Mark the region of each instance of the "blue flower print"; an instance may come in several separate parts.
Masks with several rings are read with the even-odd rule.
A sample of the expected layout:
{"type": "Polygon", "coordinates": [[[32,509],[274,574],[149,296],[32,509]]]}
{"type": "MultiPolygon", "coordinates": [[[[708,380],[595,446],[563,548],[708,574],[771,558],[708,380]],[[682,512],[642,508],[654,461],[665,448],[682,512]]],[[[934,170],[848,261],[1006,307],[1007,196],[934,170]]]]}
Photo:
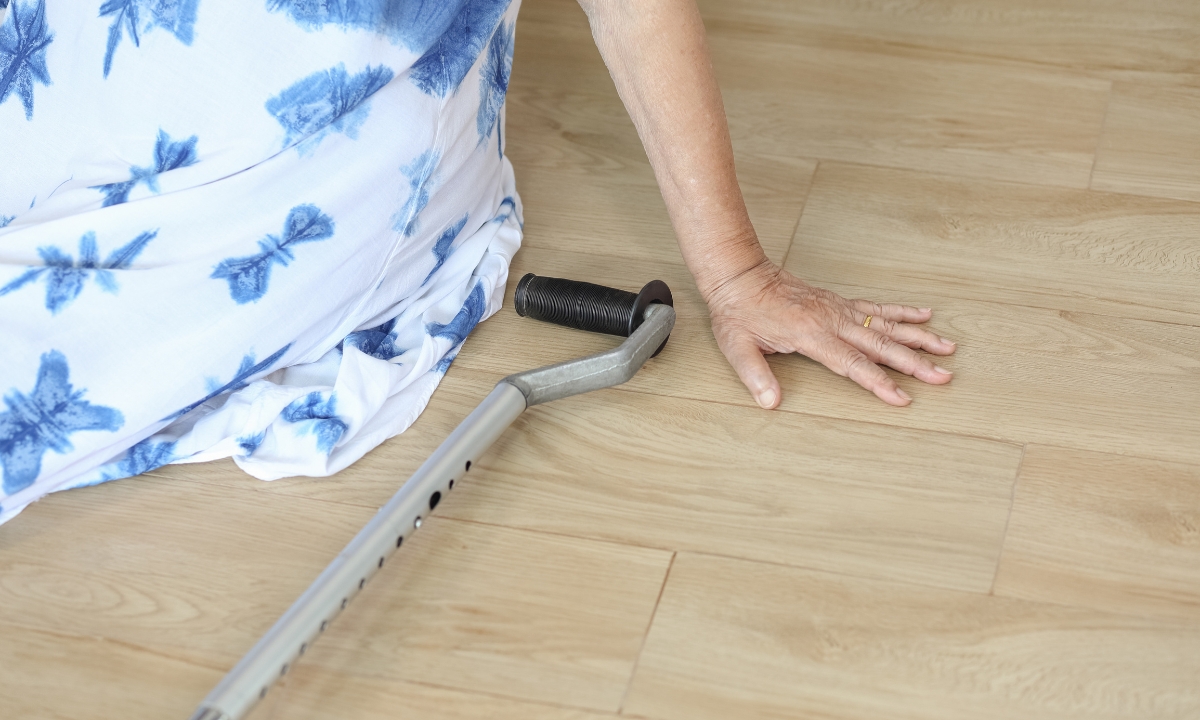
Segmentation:
{"type": "Polygon", "coordinates": [[[458,352],[452,352],[443,357],[432,369],[432,371],[443,375],[447,372],[449,368],[457,356],[458,352]]]}
{"type": "Polygon", "coordinates": [[[0,24],[0,103],[4,102],[13,91],[21,98],[27,120],[32,120],[34,80],[48,87],[51,81],[46,63],[46,47],[55,39],[45,20],[45,0],[39,0],[34,8],[17,0],[11,7],[11,18],[0,24]]]}
{"type": "Polygon", "coordinates": [[[130,166],[130,178],[124,181],[91,187],[106,195],[102,205],[106,207],[127,202],[130,191],[140,183],[144,183],[148,189],[155,193],[159,192],[157,177],[162,173],[192,165],[197,162],[196,144],[199,138],[194,135],[184,140],[173,141],[167,133],[160,129],[155,143],[153,163],[146,167],[130,166]]]}
{"type": "Polygon", "coordinates": [[[353,347],[366,354],[379,359],[391,360],[403,354],[404,350],[395,345],[396,336],[392,334],[397,320],[394,318],[376,327],[350,333],[344,340],[344,344],[353,347]]]}
{"type": "Polygon", "coordinates": [[[510,0],[467,0],[446,29],[427,51],[412,65],[410,76],[414,83],[426,94],[443,97],[457,90],[480,54],[508,5],[510,0]]]}
{"type": "Polygon", "coordinates": [[[409,195],[405,203],[393,217],[393,229],[403,233],[407,237],[411,237],[418,228],[418,215],[426,206],[430,199],[431,186],[435,180],[434,175],[441,156],[434,149],[429,149],[414,159],[412,163],[401,168],[401,172],[409,179],[409,195]]]}
{"type": "Polygon", "coordinates": [[[429,323],[426,328],[429,335],[433,337],[442,337],[450,339],[455,346],[463,342],[467,336],[482,318],[485,308],[484,290],[481,282],[477,282],[463,306],[453,319],[448,324],[429,323]]]}
{"type": "Polygon", "coordinates": [[[243,451],[243,457],[250,457],[255,452],[265,439],[266,435],[266,430],[258,433],[238,437],[237,440],[238,447],[243,451]]]}
{"type": "Polygon", "coordinates": [[[127,31],[134,45],[140,47],[140,35],[157,27],[167,30],[186,46],[190,46],[194,38],[194,29],[198,0],[104,0],[100,8],[99,17],[114,17],[109,29],[106,53],[104,58],[103,75],[107,78],[110,72],[114,53],[123,35],[123,31],[127,31]]]}
{"type": "Polygon", "coordinates": [[[173,460],[176,443],[171,441],[161,442],[154,442],[150,437],[129,448],[125,456],[118,464],[117,469],[122,473],[121,477],[131,477],[145,473],[168,464],[173,460]]]}
{"type": "Polygon", "coordinates": [[[269,235],[259,242],[260,252],[255,255],[224,260],[217,265],[210,277],[214,279],[225,279],[229,283],[231,298],[240,305],[260,299],[267,292],[272,265],[279,264],[286,267],[295,256],[291,246],[295,244],[324,240],[332,236],[335,222],[313,205],[305,204],[292,208],[284,224],[282,236],[269,235]]]}
{"type": "Polygon", "coordinates": [[[432,251],[435,257],[435,264],[424,280],[422,284],[428,283],[433,276],[444,264],[451,254],[453,243],[465,226],[468,218],[466,213],[458,222],[444,231],[438,238],[432,251]]]}
{"type": "Polygon", "coordinates": [[[481,71],[480,104],[477,115],[477,127],[481,144],[489,137],[493,128],[497,129],[499,155],[503,155],[500,133],[499,113],[504,102],[509,83],[513,60],[513,43],[515,23],[501,23],[493,35],[487,49],[486,58],[481,71]]]}
{"type": "MultiPolygon", "coordinates": [[[[496,215],[491,221],[501,223],[505,221],[516,212],[516,204],[513,197],[507,196],[501,202],[496,215]]],[[[518,222],[523,230],[523,223],[518,217],[518,222]]]]}
{"type": "Polygon", "coordinates": [[[267,6],[270,11],[285,11],[298,25],[311,32],[330,24],[338,26],[345,30],[356,29],[371,31],[387,36],[393,43],[400,43],[417,53],[422,52],[443,34],[466,0],[409,1],[399,0],[268,0],[267,6]]]}
{"type": "Polygon", "coordinates": [[[365,121],[370,111],[369,98],[388,83],[394,76],[392,71],[384,66],[368,67],[356,75],[349,75],[342,63],[328,70],[319,71],[296,82],[266,102],[265,108],[282,126],[286,132],[284,148],[301,139],[308,139],[296,148],[303,154],[309,154],[326,134],[339,131],[352,139],[357,139],[357,131],[365,121]]]}
{"type": "Polygon", "coordinates": [[[45,275],[47,283],[45,305],[52,314],[56,314],[80,294],[88,277],[93,277],[103,290],[112,293],[118,292],[118,285],[113,270],[127,270],[145,247],[158,234],[156,230],[144,232],[126,244],[112,251],[104,261],[100,261],[94,232],[88,232],[81,237],[79,245],[79,261],[74,260],[71,256],[55,246],[45,246],[37,249],[46,265],[32,268],[17,278],[0,288],[0,296],[4,296],[45,275]]]}
{"type": "Polygon", "coordinates": [[[290,423],[313,421],[305,430],[317,436],[317,448],[328,455],[347,429],[347,424],[335,413],[335,398],[332,394],[327,398],[323,398],[322,393],[315,391],[293,402],[281,412],[281,418],[290,423]]]}
{"type": "Polygon", "coordinates": [[[228,383],[222,384],[215,380],[210,378],[208,384],[208,394],[201,399],[162,419],[171,420],[179,418],[208,401],[224,393],[238,390],[247,386],[253,376],[264,373],[278,362],[290,347],[290,343],[257,364],[252,353],[244,356],[238,370],[228,383]]]}
{"type": "Polygon", "coordinates": [[[85,389],[75,390],[68,381],[69,371],[67,360],[62,353],[53,350],[42,355],[34,389],[27,397],[14,388],[3,398],[8,411],[0,413],[0,463],[3,467],[3,490],[10,495],[31,485],[40,473],[42,457],[49,450],[64,454],[74,449],[68,437],[75,432],[89,430],[114,432],[124,424],[124,417],[116,409],[92,404],[82,399],[85,389]]]}
{"type": "Polygon", "coordinates": [[[10,216],[0,215],[0,228],[7,227],[12,221],[16,219],[16,216],[10,216]]]}

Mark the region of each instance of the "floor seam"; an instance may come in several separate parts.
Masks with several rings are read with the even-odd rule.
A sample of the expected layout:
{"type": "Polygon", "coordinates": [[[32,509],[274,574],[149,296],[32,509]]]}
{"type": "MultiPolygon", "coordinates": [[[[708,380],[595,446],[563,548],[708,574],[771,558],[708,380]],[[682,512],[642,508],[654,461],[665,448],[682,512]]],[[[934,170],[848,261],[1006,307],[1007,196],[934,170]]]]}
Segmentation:
{"type": "MultiPolygon", "coordinates": [[[[934,290],[932,295],[975,303],[993,304],[1016,308],[1024,308],[1062,313],[1068,313],[1190,328],[1200,327],[1200,319],[1189,322],[1140,317],[1128,314],[1071,309],[1050,304],[1045,305],[1005,300],[986,299],[945,290],[934,290]]],[[[912,291],[911,287],[860,286],[853,283],[806,276],[805,281],[819,286],[838,285],[854,288],[855,291],[901,293],[912,291]]],[[[563,248],[531,245],[536,251],[565,255],[577,254],[595,258],[607,258],[624,262],[630,262],[628,257],[606,253],[595,253],[578,249],[564,250],[563,248]]],[[[636,262],[677,267],[682,273],[687,271],[681,264],[659,259],[635,260],[636,262]]],[[[1183,315],[1189,315],[1186,311],[1175,310],[1151,305],[1135,305],[1138,307],[1183,315]]],[[[689,319],[707,318],[707,310],[689,319]]],[[[1200,203],[1195,203],[1199,213],[1200,203]]],[[[1024,292],[1015,288],[1012,292],[1024,292]]],[[[703,306],[702,300],[696,304],[703,306]]],[[[1103,192],[1087,190],[1085,192],[1103,192]]]]}
{"type": "Polygon", "coordinates": [[[1107,128],[1107,124],[1111,110],[1111,106],[1115,89],[1116,81],[1109,80],[1109,91],[1107,96],[1099,134],[1097,140],[1093,153],[1093,161],[1089,173],[1087,187],[1088,190],[1095,191],[1094,184],[1094,175],[1098,162],[1099,154],[1107,128]]]}
{"type": "Polygon", "coordinates": [[[1008,537],[1020,477],[1029,444],[1027,442],[1022,448],[1021,456],[1018,462],[1013,480],[1010,497],[1010,501],[1003,531],[1001,535],[1000,547],[997,555],[996,564],[988,594],[995,597],[995,590],[1008,537]]]}
{"type": "Polygon", "coordinates": [[[673,565],[679,552],[672,552],[661,586],[636,655],[625,690],[618,705],[617,714],[622,715],[637,672],[639,667],[641,658],[651,631],[666,588],[673,565]]]}
{"type": "Polygon", "coordinates": [[[810,176],[807,188],[791,234],[789,238],[787,247],[779,264],[780,269],[786,267],[787,261],[794,246],[805,211],[819,172],[821,167],[821,160],[818,159],[810,176]]]}
{"type": "MultiPolygon", "coordinates": [[[[1097,453],[1122,457],[1189,466],[1200,466],[1200,461],[1195,461],[1129,453],[1117,453],[1079,446],[1062,445],[1046,442],[1034,442],[1029,440],[979,435],[912,425],[892,424],[875,420],[864,420],[829,414],[822,414],[811,411],[777,408],[767,412],[778,412],[807,417],[841,421],[898,430],[933,433],[938,435],[975,440],[1006,445],[1020,448],[1027,444],[1036,444],[1041,446],[1073,451],[1097,453]]],[[[692,402],[708,403],[730,407],[751,410],[760,409],[756,404],[740,404],[726,400],[706,399],[666,394],[643,389],[619,387],[608,388],[618,392],[632,393],[692,402]]]]}

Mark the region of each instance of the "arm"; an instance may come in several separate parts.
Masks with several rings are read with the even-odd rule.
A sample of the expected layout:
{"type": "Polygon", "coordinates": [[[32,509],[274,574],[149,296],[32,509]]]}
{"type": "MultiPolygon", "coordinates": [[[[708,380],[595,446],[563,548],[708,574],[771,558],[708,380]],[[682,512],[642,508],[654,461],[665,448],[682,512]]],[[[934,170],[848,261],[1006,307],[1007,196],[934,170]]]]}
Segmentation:
{"type": "Polygon", "coordinates": [[[800,352],[853,379],[891,405],[907,405],[911,400],[879,366],[885,364],[930,383],[943,384],[952,377],[914,349],[920,348],[936,354],[952,354],[955,345],[914,324],[928,321],[932,311],[843,298],[807,284],[774,265],[763,252],[749,219],[735,175],[733,154],[721,96],[713,74],[702,21],[693,0],[581,0],[598,47],[641,138],[662,193],[686,263],[711,311],[714,334],[724,354],[758,403],[766,409],[778,406],[781,390],[763,355],[776,352],[800,352]],[[870,328],[862,326],[868,315],[872,316],[870,328]]]}

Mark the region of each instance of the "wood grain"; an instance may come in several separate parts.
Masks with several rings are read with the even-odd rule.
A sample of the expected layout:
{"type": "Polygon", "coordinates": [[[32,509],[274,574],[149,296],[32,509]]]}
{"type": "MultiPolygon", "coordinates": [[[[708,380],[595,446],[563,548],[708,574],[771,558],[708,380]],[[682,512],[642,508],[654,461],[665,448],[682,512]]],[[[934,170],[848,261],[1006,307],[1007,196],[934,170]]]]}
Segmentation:
{"type": "Polygon", "coordinates": [[[511,700],[493,695],[466,692],[426,684],[351,675],[300,663],[286,681],[286,686],[269,720],[328,720],[333,717],[348,720],[395,720],[399,718],[415,718],[421,720],[610,720],[619,716],[553,705],[511,700]]]}
{"type": "Polygon", "coordinates": [[[658,597],[671,556],[669,552],[517,531],[435,517],[414,538],[409,557],[375,577],[371,593],[364,593],[355,608],[330,629],[304,660],[312,666],[362,677],[409,680],[596,710],[617,711],[658,597]]]}
{"type": "Polygon", "coordinates": [[[1142,615],[1161,615],[1200,624],[1200,467],[1032,445],[1025,452],[995,590],[995,594],[1142,615]]]}
{"type": "Polygon", "coordinates": [[[787,261],[789,270],[815,283],[827,282],[866,286],[895,292],[948,294],[973,299],[1200,326],[1200,204],[1100,193],[974,180],[827,162],[820,165],[787,261]]]}
{"type": "Polygon", "coordinates": [[[715,32],[710,41],[736,148],[744,152],[837,160],[974,177],[1086,188],[1110,88],[1109,82],[1057,70],[1008,67],[943,59],[935,61],[772,42],[768,39],[727,38],[715,32]]]}
{"type": "Polygon", "coordinates": [[[872,581],[804,570],[682,553],[677,557],[624,708],[625,713],[667,719],[784,718],[1058,718],[1191,718],[1200,713],[1200,689],[1193,680],[1200,674],[1200,631],[1197,626],[989,596],[872,581]]]}
{"type": "MultiPolygon", "coordinates": [[[[127,720],[131,718],[189,718],[198,702],[221,677],[223,670],[134,644],[99,637],[36,629],[0,622],[0,665],[3,669],[3,690],[0,694],[0,717],[25,720],[127,720]]],[[[269,696],[260,709],[248,716],[246,720],[267,720],[274,698],[269,696]]],[[[17,616],[6,612],[6,620],[17,616]]]]}
{"type": "Polygon", "coordinates": [[[930,2],[846,2],[823,0],[798,3],[787,0],[743,0],[734,4],[717,0],[701,0],[701,7],[709,32],[771,37],[814,46],[864,50],[888,54],[913,54],[937,58],[974,58],[1042,66],[1049,65],[1080,69],[1101,75],[1124,71],[1200,73],[1200,8],[1186,0],[1161,0],[1097,3],[1084,0],[1011,0],[1003,3],[986,0],[934,0],[930,2]]]}
{"type": "Polygon", "coordinates": [[[1097,155],[1091,186],[1095,189],[1200,201],[1200,98],[1200,89],[1159,84],[1122,82],[1115,85],[1097,155]]]}
{"type": "Polygon", "coordinates": [[[215,667],[231,666],[268,628],[372,514],[371,509],[255,493],[251,491],[143,477],[51,496],[23,511],[18,522],[5,524],[0,552],[0,604],[7,618],[19,618],[22,625],[50,632],[103,637],[215,667]]]}

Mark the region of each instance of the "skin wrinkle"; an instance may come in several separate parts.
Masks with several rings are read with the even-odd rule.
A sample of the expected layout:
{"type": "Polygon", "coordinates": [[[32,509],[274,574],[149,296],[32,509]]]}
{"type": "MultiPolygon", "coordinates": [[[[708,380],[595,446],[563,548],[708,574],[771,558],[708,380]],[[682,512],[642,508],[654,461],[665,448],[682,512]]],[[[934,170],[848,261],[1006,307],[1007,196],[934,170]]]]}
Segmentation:
{"type": "Polygon", "coordinates": [[[876,363],[887,365],[931,384],[949,383],[951,376],[915,349],[939,355],[953,354],[955,345],[918,326],[931,318],[931,310],[844,299],[834,293],[811,286],[771,263],[760,246],[737,182],[732,147],[722,99],[715,78],[703,24],[694,0],[580,0],[598,47],[643,144],[665,202],[685,262],[710,310],[714,334],[723,353],[758,403],[765,408],[777,407],[783,392],[763,356],[774,352],[799,352],[852,379],[892,405],[907,405],[911,400],[876,363]],[[885,321],[862,328],[867,314],[885,321]]]}

